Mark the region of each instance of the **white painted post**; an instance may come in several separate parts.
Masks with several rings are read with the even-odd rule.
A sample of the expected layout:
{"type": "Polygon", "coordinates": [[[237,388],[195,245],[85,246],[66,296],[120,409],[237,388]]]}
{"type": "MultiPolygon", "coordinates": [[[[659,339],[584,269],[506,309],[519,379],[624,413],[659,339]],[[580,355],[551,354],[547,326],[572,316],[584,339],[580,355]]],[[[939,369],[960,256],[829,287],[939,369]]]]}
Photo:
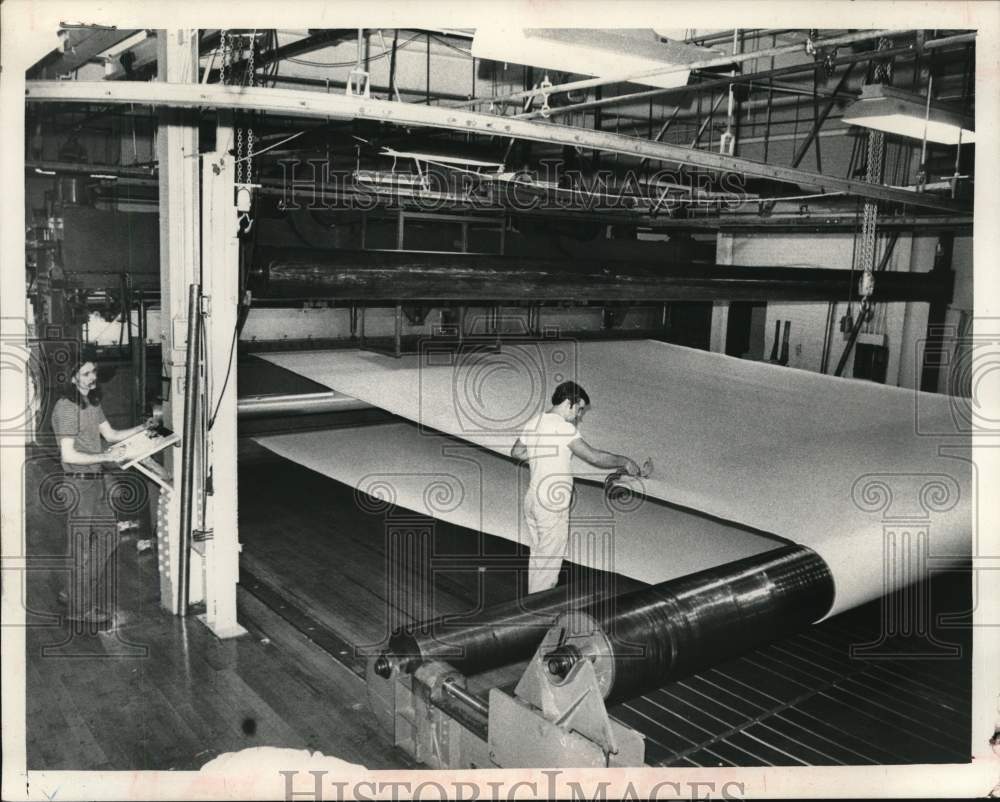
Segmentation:
{"type": "Polygon", "coordinates": [[[207,463],[211,468],[213,493],[207,500],[207,526],[213,534],[205,544],[205,623],[220,638],[234,637],[246,631],[237,623],[236,602],[240,551],[237,516],[237,356],[234,338],[239,304],[239,261],[238,218],[235,202],[235,162],[229,152],[233,141],[233,129],[228,115],[221,112],[216,135],[216,151],[204,155],[202,174],[202,241],[203,247],[202,284],[208,311],[206,319],[208,413],[210,425],[207,463]]]}
{"type": "MultiPolygon", "coordinates": [[[[725,353],[728,324],[729,301],[714,301],[712,310],[709,347],[712,352],[725,353]]],[[[721,265],[733,263],[733,251],[734,243],[732,234],[720,232],[717,236],[717,245],[716,262],[721,265]]]]}
{"type": "MultiPolygon", "coordinates": [[[[199,208],[198,141],[197,112],[161,107],[157,137],[157,155],[159,163],[160,250],[161,308],[160,316],[163,369],[168,384],[164,388],[164,424],[176,433],[183,430],[184,379],[187,356],[186,327],[188,286],[196,281],[200,255],[198,218],[199,208]]],[[[165,504],[158,529],[161,604],[176,614],[179,610],[179,578],[177,573],[180,523],[180,450],[170,449],[166,458],[175,489],[165,504]]],[[[157,32],[158,81],[174,83],[198,83],[197,29],[172,29],[157,32]]],[[[196,600],[200,582],[191,581],[191,599],[196,600]]]]}

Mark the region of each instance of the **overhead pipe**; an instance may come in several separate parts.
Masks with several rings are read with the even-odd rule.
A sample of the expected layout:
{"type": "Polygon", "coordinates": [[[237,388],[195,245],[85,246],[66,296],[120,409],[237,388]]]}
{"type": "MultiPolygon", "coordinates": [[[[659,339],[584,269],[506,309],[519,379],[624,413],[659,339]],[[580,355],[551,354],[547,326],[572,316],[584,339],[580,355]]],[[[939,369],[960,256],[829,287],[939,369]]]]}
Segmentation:
{"type": "Polygon", "coordinates": [[[183,427],[182,438],[179,556],[178,561],[178,615],[185,618],[188,614],[190,591],[190,553],[195,514],[194,493],[195,466],[197,434],[200,355],[201,351],[201,331],[200,318],[201,292],[199,284],[190,284],[189,289],[183,427]]]}
{"type": "MultiPolygon", "coordinates": [[[[624,220],[632,220],[645,227],[661,229],[714,228],[729,226],[770,228],[782,224],[798,228],[841,226],[853,230],[856,226],[856,217],[853,213],[846,216],[836,212],[824,212],[812,219],[799,215],[784,222],[775,216],[765,218],[748,214],[697,218],[671,219],[664,217],[651,218],[644,210],[621,210],[600,214],[584,210],[554,209],[546,212],[549,217],[585,220],[605,219],[609,216],[618,215],[624,220]]],[[[129,179],[129,185],[141,185],[156,186],[156,178],[132,178],[129,169],[110,165],[87,165],[84,170],[77,163],[28,161],[24,167],[29,173],[36,168],[72,173],[98,171],[129,179]]],[[[951,216],[921,216],[907,215],[886,218],[879,223],[881,227],[919,228],[928,226],[937,229],[949,227],[970,227],[974,221],[971,215],[951,216]]],[[[350,187],[336,186],[335,192],[317,187],[317,199],[334,199],[363,194],[368,202],[378,203],[379,198],[350,187]]],[[[279,181],[263,180],[259,192],[264,195],[281,196],[287,193],[287,188],[279,181]]],[[[448,199],[456,203],[472,206],[473,202],[457,194],[448,199]]],[[[772,136],[770,141],[793,140],[793,134],[772,136]]],[[[760,136],[742,140],[743,145],[764,141],[760,136]]],[[[150,298],[157,298],[156,289],[147,289],[150,298]]],[[[756,196],[747,202],[757,203],[756,196]]],[[[650,160],[645,156],[640,165],[650,160]]],[[[386,198],[382,201],[387,205],[390,199],[386,198]]],[[[442,194],[437,199],[446,200],[442,194]]],[[[508,212],[517,210],[503,209],[508,212]]]]}
{"type": "MultiPolygon", "coordinates": [[[[681,41],[687,44],[701,45],[706,42],[725,41],[730,35],[727,31],[698,36],[698,35],[688,37],[681,41]]],[[[779,35],[789,33],[796,33],[800,29],[747,29],[743,32],[748,36],[756,36],[754,37],[779,35]]]]}
{"type": "Polygon", "coordinates": [[[284,416],[297,416],[372,409],[371,405],[346,395],[332,391],[310,393],[261,395],[245,396],[237,399],[237,415],[239,420],[284,416]]]}
{"type": "MultiPolygon", "coordinates": [[[[769,266],[712,265],[690,261],[667,264],[651,261],[586,260],[569,263],[557,260],[532,260],[462,254],[438,254],[338,251],[259,249],[257,262],[251,274],[255,298],[331,298],[343,303],[379,302],[392,307],[400,303],[455,301],[469,303],[478,302],[611,301],[720,300],[840,300],[850,292],[852,278],[847,270],[769,266]]],[[[931,300],[947,297],[952,290],[953,275],[942,273],[887,273],[878,282],[875,300],[931,300]]]]}

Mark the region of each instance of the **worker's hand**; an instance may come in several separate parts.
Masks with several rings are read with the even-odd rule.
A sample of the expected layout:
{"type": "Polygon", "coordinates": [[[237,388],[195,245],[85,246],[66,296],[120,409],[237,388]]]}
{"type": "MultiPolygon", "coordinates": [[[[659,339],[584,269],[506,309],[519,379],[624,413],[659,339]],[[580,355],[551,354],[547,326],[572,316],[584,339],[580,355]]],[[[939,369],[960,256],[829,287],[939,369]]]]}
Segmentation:
{"type": "Polygon", "coordinates": [[[155,431],[154,431],[157,427],[157,420],[153,417],[149,417],[142,425],[143,428],[148,437],[155,437],[155,431]]]}
{"type": "Polygon", "coordinates": [[[640,469],[637,463],[631,459],[626,457],[622,467],[626,474],[632,477],[636,477],[640,475],[640,469]]]}

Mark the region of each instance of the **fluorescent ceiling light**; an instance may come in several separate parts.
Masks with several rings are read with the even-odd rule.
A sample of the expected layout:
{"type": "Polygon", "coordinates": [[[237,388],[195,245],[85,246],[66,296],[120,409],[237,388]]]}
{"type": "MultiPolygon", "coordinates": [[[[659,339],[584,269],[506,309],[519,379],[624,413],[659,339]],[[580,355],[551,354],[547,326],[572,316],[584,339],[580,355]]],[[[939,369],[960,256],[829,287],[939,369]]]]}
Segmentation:
{"type": "Polygon", "coordinates": [[[654,28],[654,32],[659,36],[671,40],[685,41],[687,39],[694,39],[724,33],[730,34],[730,39],[733,32],[732,28],[724,29],[701,28],[679,29],[654,28]]]}
{"type": "Polygon", "coordinates": [[[447,154],[438,154],[418,152],[398,151],[388,147],[383,147],[382,155],[398,158],[410,158],[416,161],[463,165],[465,166],[484,167],[499,169],[503,167],[502,163],[490,162],[447,154]]]}
{"type": "Polygon", "coordinates": [[[392,186],[411,186],[424,187],[424,182],[422,177],[404,173],[386,172],[359,170],[354,171],[355,180],[362,183],[380,184],[392,186]]]}
{"type": "Polygon", "coordinates": [[[591,76],[616,75],[633,72],[637,73],[662,68],[679,70],[662,75],[638,79],[634,82],[663,89],[686,85],[689,74],[684,65],[706,57],[720,55],[715,51],[675,42],[661,42],[653,30],[637,29],[551,29],[481,28],[476,30],[471,49],[473,57],[502,62],[508,62],[591,76]]]}
{"type": "Polygon", "coordinates": [[[846,109],[842,119],[846,123],[919,140],[923,140],[925,133],[928,141],[948,145],[958,145],[960,131],[962,144],[975,142],[974,120],[960,110],[932,101],[928,111],[927,98],[888,86],[877,84],[863,86],[861,96],[846,109]]]}

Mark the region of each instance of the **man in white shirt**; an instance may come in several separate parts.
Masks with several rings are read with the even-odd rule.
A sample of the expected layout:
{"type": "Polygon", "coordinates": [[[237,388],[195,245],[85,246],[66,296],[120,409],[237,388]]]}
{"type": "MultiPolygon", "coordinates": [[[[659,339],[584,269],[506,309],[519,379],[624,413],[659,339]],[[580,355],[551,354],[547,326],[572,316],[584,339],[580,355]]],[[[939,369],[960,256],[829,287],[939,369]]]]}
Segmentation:
{"type": "Polygon", "coordinates": [[[535,593],[554,587],[567,549],[569,533],[569,512],[573,491],[571,460],[573,455],[599,468],[623,469],[631,476],[639,475],[639,466],[628,457],[593,448],[580,435],[577,428],[590,403],[589,394],[575,382],[567,381],[556,387],[549,410],[529,420],[511,450],[511,457],[529,462],[530,482],[524,501],[524,511],[530,542],[528,593],[535,593]]]}

